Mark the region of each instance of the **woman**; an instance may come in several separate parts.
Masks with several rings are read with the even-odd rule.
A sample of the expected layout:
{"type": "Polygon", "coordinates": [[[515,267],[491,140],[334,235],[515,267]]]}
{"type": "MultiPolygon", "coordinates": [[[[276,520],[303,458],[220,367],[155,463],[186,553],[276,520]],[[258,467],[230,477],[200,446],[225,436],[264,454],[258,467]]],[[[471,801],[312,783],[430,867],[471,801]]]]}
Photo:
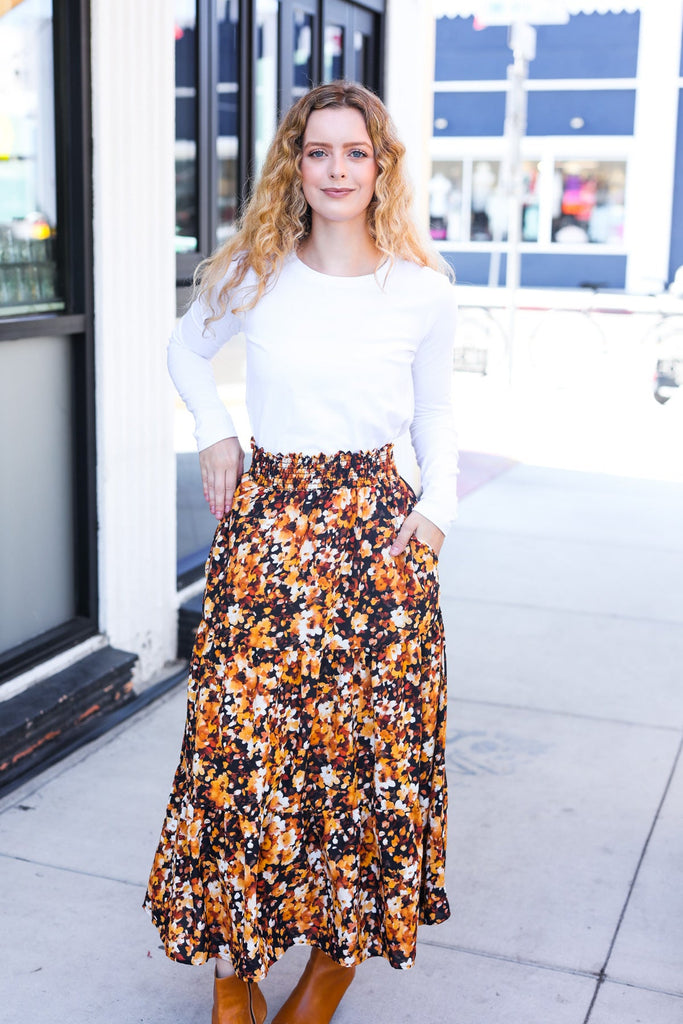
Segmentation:
{"type": "Polygon", "coordinates": [[[195,419],[205,496],[219,523],[209,557],[203,615],[191,663],[187,724],[181,758],[145,901],[170,957],[184,963],[216,962],[212,1024],[264,1024],[267,1006],[257,983],[290,945],[312,946],[306,970],[273,1024],[328,1024],[359,963],[378,954],[400,969],[414,961],[417,923],[440,923],[450,914],[444,887],[446,804],[444,761],[446,691],[443,628],[439,609],[436,557],[455,510],[456,453],[449,390],[455,311],[453,289],[436,256],[425,250],[409,217],[402,147],[381,101],[363,87],[338,82],[312,89],[284,116],[238,234],[201,267],[197,298],[177,327],[169,346],[170,373],[195,419]],[[251,469],[243,476],[243,451],[213,381],[209,359],[239,330],[247,336],[247,404],[254,436],[251,469]],[[419,502],[395,469],[391,443],[410,426],[424,485],[419,502]]]}

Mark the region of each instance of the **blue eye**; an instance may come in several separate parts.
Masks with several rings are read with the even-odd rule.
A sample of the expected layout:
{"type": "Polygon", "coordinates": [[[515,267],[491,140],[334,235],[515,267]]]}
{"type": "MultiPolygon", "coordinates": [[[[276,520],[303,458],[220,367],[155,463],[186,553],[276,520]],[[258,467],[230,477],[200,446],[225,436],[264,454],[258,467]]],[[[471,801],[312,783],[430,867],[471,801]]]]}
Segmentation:
{"type": "Polygon", "coordinates": [[[313,150],[309,151],[307,155],[310,157],[314,157],[323,156],[325,155],[325,151],[321,149],[315,149],[317,150],[313,150]]]}
{"type": "Polygon", "coordinates": [[[362,150],[356,149],[351,151],[351,156],[356,157],[367,158],[368,154],[362,150]]]}

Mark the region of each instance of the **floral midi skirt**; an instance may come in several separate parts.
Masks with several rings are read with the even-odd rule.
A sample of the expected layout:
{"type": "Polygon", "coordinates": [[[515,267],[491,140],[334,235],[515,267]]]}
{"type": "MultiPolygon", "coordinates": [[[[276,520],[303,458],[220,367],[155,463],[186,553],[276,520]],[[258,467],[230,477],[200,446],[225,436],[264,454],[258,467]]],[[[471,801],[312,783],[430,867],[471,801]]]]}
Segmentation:
{"type": "Polygon", "coordinates": [[[371,956],[384,956],[394,968],[408,968],[414,962],[418,923],[440,923],[450,915],[444,884],[447,803],[444,759],[446,703],[445,655],[436,559],[431,549],[413,537],[403,555],[391,556],[389,548],[416,496],[395,469],[391,444],[375,451],[328,456],[274,455],[255,447],[251,467],[238,486],[231,511],[219,524],[209,556],[203,614],[191,662],[187,719],[181,755],[145,901],[171,959],[196,965],[214,956],[229,959],[240,978],[258,981],[291,944],[315,945],[341,964],[352,966],[371,956]]]}

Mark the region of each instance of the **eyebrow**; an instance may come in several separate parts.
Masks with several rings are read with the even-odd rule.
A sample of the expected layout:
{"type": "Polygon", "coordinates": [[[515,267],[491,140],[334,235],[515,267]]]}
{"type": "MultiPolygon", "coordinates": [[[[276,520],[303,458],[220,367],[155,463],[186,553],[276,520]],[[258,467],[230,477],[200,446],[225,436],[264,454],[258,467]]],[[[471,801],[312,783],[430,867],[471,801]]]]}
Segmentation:
{"type": "MultiPolygon", "coordinates": [[[[354,146],[359,147],[364,146],[372,149],[372,143],[368,140],[363,142],[348,142],[342,143],[342,147],[350,147],[354,146]]],[[[314,141],[311,140],[304,143],[305,146],[316,146],[329,147],[333,143],[314,141]]]]}

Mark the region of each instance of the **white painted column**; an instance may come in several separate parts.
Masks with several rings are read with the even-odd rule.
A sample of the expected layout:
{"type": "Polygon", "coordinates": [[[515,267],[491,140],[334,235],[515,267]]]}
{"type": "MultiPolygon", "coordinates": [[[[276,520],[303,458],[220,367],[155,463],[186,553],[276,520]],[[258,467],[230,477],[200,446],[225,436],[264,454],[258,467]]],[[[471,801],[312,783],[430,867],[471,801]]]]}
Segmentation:
{"type": "Polygon", "coordinates": [[[415,206],[417,219],[426,233],[429,225],[429,181],[431,174],[430,144],[432,135],[434,102],[433,95],[435,47],[435,22],[431,0],[387,0],[386,55],[386,102],[401,138],[407,148],[407,165],[410,178],[415,190],[415,206]]]}
{"type": "Polygon", "coordinates": [[[138,654],[137,682],[142,684],[174,657],[176,618],[175,468],[171,390],[165,367],[165,346],[175,315],[174,210],[174,6],[166,0],[92,0],[92,71],[95,321],[99,539],[100,627],[113,645],[138,654]]]}
{"type": "Polygon", "coordinates": [[[633,152],[628,167],[626,202],[625,241],[629,252],[626,285],[628,291],[651,291],[656,281],[666,282],[668,273],[673,192],[682,26],[683,20],[683,0],[650,0],[641,7],[633,152]]]}

